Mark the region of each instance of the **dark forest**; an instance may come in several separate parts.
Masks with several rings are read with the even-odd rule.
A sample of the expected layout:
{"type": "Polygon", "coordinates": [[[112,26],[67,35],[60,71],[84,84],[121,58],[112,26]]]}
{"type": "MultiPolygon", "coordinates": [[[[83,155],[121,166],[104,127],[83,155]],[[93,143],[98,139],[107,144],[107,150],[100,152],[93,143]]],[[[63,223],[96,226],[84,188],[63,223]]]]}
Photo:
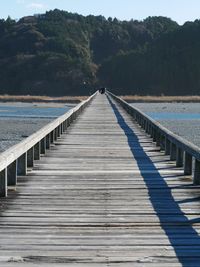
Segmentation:
{"type": "Polygon", "coordinates": [[[0,20],[0,94],[11,94],[50,95],[54,96],[69,95],[87,95],[100,86],[108,87],[117,94],[142,95],[198,95],[200,91],[200,21],[188,22],[181,26],[171,19],[164,17],[149,17],[142,21],[133,20],[129,21],[121,21],[115,18],[105,18],[101,16],[84,16],[54,9],[46,13],[22,18],[16,21],[9,17],[5,20],[0,20]]]}

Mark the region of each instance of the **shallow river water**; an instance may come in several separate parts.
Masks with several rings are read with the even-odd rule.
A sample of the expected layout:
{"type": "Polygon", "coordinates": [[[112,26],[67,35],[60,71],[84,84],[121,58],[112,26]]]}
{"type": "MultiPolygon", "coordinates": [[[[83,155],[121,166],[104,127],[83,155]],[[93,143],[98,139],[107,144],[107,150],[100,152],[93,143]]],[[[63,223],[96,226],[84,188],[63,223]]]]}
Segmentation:
{"type": "Polygon", "coordinates": [[[14,145],[33,133],[37,131],[51,121],[55,119],[68,111],[71,107],[67,105],[63,104],[49,104],[43,103],[39,104],[33,103],[0,103],[0,152],[4,151],[11,146],[14,145]]]}
{"type": "MultiPolygon", "coordinates": [[[[28,136],[35,132],[54,119],[68,111],[72,107],[65,104],[58,104],[52,103],[48,104],[44,103],[0,103],[0,153],[9,147],[19,142],[28,136]]],[[[177,134],[185,138],[196,145],[200,146],[200,103],[134,103],[133,106],[137,107],[167,128],[177,134]]]]}
{"type": "Polygon", "coordinates": [[[164,126],[173,132],[183,137],[189,141],[199,146],[200,146],[200,103],[134,103],[132,105],[140,109],[148,115],[154,119],[158,121],[164,126]]]}

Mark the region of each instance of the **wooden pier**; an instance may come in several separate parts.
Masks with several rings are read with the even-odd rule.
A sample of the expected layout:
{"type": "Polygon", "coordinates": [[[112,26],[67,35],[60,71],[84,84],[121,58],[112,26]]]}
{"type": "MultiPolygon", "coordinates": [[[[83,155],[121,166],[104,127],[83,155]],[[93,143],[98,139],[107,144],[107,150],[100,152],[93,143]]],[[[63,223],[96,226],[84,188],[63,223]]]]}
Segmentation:
{"type": "MultiPolygon", "coordinates": [[[[37,266],[46,267],[64,266],[83,267],[108,267],[112,266],[137,267],[200,267],[200,189],[198,185],[194,185],[190,173],[186,176],[185,169],[189,166],[186,160],[177,167],[177,155],[181,154],[179,149],[174,158],[170,157],[170,149],[167,145],[170,138],[165,142],[166,149],[162,149],[162,135],[159,136],[159,143],[154,134],[149,124],[138,125],[135,120],[122,106],[117,99],[96,93],[87,104],[86,108],[78,113],[76,120],[69,126],[66,120],[61,120],[62,126],[49,133],[47,138],[43,138],[40,144],[40,152],[44,155],[35,157],[30,151],[37,152],[38,144],[36,139],[34,149],[28,147],[27,153],[22,155],[17,162],[21,172],[17,177],[17,182],[8,187],[8,196],[0,199],[1,206],[0,223],[0,266],[11,267],[18,266],[33,267],[37,266]],[[182,168],[183,163],[188,166],[182,168]]],[[[6,172],[2,172],[4,178],[6,172]]]]}

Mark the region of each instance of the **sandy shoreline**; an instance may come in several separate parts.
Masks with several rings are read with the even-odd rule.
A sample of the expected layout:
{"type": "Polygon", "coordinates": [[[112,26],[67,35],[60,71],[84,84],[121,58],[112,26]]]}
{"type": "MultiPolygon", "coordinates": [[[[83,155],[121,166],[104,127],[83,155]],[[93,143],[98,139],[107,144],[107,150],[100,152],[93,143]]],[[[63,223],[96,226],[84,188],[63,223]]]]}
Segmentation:
{"type": "MultiPolygon", "coordinates": [[[[77,104],[84,100],[85,100],[90,96],[70,96],[52,97],[48,96],[16,95],[0,95],[0,103],[11,102],[15,102],[36,103],[60,103],[77,104]]],[[[153,96],[125,95],[121,95],[120,97],[126,101],[131,103],[140,102],[148,103],[169,102],[193,102],[200,103],[200,95],[192,96],[153,96]]]]}
{"type": "Polygon", "coordinates": [[[22,95],[0,95],[0,103],[9,102],[17,102],[34,103],[32,102],[39,103],[62,103],[75,104],[79,103],[84,100],[88,98],[88,96],[65,96],[59,97],[41,96],[22,95]]]}
{"type": "Polygon", "coordinates": [[[200,96],[145,96],[131,95],[128,95],[124,96],[120,96],[122,99],[130,103],[136,103],[134,102],[141,103],[161,103],[166,102],[171,103],[176,102],[191,103],[189,102],[196,103],[200,103],[200,96]]]}

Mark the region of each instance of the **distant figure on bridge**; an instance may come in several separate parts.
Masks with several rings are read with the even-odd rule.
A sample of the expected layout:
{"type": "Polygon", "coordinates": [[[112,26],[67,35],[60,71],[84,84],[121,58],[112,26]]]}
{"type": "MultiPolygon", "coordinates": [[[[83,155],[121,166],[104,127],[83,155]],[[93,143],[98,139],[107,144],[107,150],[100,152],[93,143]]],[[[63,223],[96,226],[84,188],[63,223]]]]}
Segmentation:
{"type": "Polygon", "coordinates": [[[99,93],[104,94],[105,94],[105,92],[106,88],[103,87],[99,89],[99,93]]]}

